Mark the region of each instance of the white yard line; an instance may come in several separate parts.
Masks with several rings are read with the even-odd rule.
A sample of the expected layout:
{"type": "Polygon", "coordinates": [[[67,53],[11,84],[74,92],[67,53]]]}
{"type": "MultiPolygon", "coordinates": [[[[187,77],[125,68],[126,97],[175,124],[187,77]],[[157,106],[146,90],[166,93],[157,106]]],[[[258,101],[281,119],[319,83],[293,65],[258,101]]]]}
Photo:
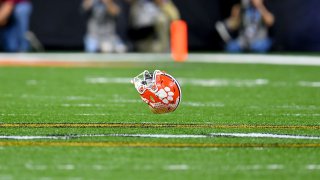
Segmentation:
{"type": "Polygon", "coordinates": [[[284,116],[299,117],[316,117],[320,116],[320,114],[315,113],[311,114],[305,114],[295,113],[291,114],[287,113],[288,114],[274,114],[274,116],[280,116],[278,115],[284,116]]]}
{"type": "Polygon", "coordinates": [[[101,165],[95,164],[96,165],[92,165],[92,169],[99,171],[103,170],[105,168],[101,165]]]}
{"type": "Polygon", "coordinates": [[[87,79],[86,77],[86,82],[92,84],[107,84],[111,83],[124,84],[130,84],[132,78],[125,78],[115,77],[111,78],[105,77],[88,77],[87,79]]]}
{"type": "Polygon", "coordinates": [[[38,83],[38,81],[36,80],[28,80],[27,79],[26,84],[31,86],[32,85],[37,85],[38,83]]]}
{"type": "MultiPolygon", "coordinates": [[[[278,105],[273,107],[276,108],[287,109],[300,110],[315,110],[320,109],[320,106],[312,105],[278,105]]],[[[258,105],[257,108],[259,108],[258,105]]]]}
{"type": "Polygon", "coordinates": [[[267,164],[267,169],[270,170],[279,170],[284,169],[284,166],[280,164],[269,164],[268,166],[267,164]]]}
{"type": "MultiPolygon", "coordinates": [[[[240,87],[244,87],[261,86],[269,84],[269,80],[265,79],[213,79],[209,79],[181,78],[177,78],[177,79],[181,85],[190,85],[206,87],[222,87],[229,86],[240,87]]],[[[133,78],[125,77],[86,77],[85,81],[90,84],[112,84],[110,83],[119,84],[130,84],[130,80],[133,78]]]]}
{"type": "Polygon", "coordinates": [[[94,98],[91,97],[77,96],[67,96],[66,99],[69,100],[90,100],[94,98]]]}
{"type": "Polygon", "coordinates": [[[57,168],[61,170],[74,170],[75,168],[76,167],[72,164],[61,164],[63,165],[58,165],[57,168]]]}
{"type": "Polygon", "coordinates": [[[306,169],[311,170],[320,170],[320,164],[310,164],[306,166],[306,169]]]}
{"type": "Polygon", "coordinates": [[[36,170],[43,171],[48,169],[47,165],[38,164],[28,163],[30,162],[26,163],[25,164],[25,168],[31,170],[36,170]]]}
{"type": "MultiPolygon", "coordinates": [[[[316,82],[302,81],[297,82],[294,84],[290,84],[286,82],[271,82],[267,79],[259,78],[261,79],[211,79],[191,78],[177,78],[178,82],[182,85],[189,85],[205,87],[224,87],[228,86],[235,87],[252,87],[269,85],[270,84],[274,86],[286,86],[291,85],[305,87],[310,87],[319,88],[320,86],[320,80],[319,82],[315,81],[316,82]]],[[[130,80],[133,78],[127,77],[87,77],[86,79],[85,77],[85,82],[89,84],[130,84],[130,80]]]]}
{"type": "Polygon", "coordinates": [[[257,138],[271,138],[288,139],[310,139],[308,140],[315,139],[320,139],[320,137],[318,136],[312,136],[294,135],[284,135],[278,134],[260,133],[211,133],[208,135],[215,137],[240,137],[257,138]]]}
{"type": "Polygon", "coordinates": [[[235,168],[241,170],[246,170],[250,171],[255,170],[280,170],[284,169],[284,165],[280,164],[270,164],[264,165],[258,164],[255,164],[251,165],[239,165],[235,168]]]}
{"type": "Polygon", "coordinates": [[[183,102],[184,107],[185,106],[198,107],[222,107],[226,106],[222,103],[216,102],[200,102],[186,101],[187,102],[183,102]]]}
{"type": "Polygon", "coordinates": [[[320,140],[320,136],[315,136],[293,135],[275,134],[265,133],[211,133],[206,135],[186,134],[92,134],[72,135],[50,136],[9,136],[11,135],[5,136],[6,135],[0,136],[0,139],[14,139],[21,140],[42,139],[68,139],[72,138],[91,137],[129,137],[150,138],[204,138],[225,137],[231,137],[252,138],[267,138],[288,139],[295,139],[316,140],[320,140]]]}
{"type": "Polygon", "coordinates": [[[166,170],[176,171],[183,170],[188,170],[189,168],[189,166],[185,164],[178,164],[174,165],[168,165],[163,168],[166,170]]]}
{"type": "Polygon", "coordinates": [[[101,113],[103,114],[98,114],[92,113],[94,114],[85,113],[81,113],[83,114],[73,114],[76,116],[109,116],[112,114],[101,113]]]}
{"type": "Polygon", "coordinates": [[[247,87],[258,86],[267,85],[269,82],[269,80],[265,79],[257,79],[249,80],[243,79],[245,80],[238,79],[240,80],[222,79],[192,79],[180,78],[178,80],[181,85],[190,85],[206,87],[223,87],[227,86],[242,87],[247,87]]]}
{"type": "Polygon", "coordinates": [[[107,105],[103,104],[91,104],[85,103],[81,103],[79,104],[63,104],[60,106],[67,107],[104,107],[107,105]]]}
{"type": "Polygon", "coordinates": [[[300,86],[309,87],[313,87],[320,88],[320,82],[313,82],[301,81],[298,83],[300,86]]]}

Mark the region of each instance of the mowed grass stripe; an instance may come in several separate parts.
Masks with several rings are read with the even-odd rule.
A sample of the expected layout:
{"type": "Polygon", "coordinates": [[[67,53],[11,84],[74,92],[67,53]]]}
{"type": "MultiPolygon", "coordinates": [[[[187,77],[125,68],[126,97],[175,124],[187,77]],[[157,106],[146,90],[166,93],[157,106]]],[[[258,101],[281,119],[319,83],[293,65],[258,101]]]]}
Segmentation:
{"type": "Polygon", "coordinates": [[[320,143],[282,143],[284,144],[276,143],[159,143],[137,142],[41,142],[27,141],[29,142],[23,141],[0,141],[0,146],[16,146],[20,147],[25,146],[30,146],[53,147],[139,147],[143,148],[144,147],[149,148],[147,147],[154,148],[220,148],[256,148],[260,147],[271,148],[320,148],[320,143]]]}
{"type": "Polygon", "coordinates": [[[320,125],[226,125],[204,124],[180,124],[160,123],[1,123],[0,128],[199,128],[222,129],[320,129],[320,125]]]}

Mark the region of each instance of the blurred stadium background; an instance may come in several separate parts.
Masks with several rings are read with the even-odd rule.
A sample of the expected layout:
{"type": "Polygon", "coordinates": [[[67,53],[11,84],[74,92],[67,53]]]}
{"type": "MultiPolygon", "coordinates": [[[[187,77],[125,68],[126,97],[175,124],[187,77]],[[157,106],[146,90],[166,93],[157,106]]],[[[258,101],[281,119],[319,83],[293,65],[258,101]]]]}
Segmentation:
{"type": "MultiPolygon", "coordinates": [[[[274,44],[272,50],[277,51],[320,51],[320,36],[318,36],[320,29],[320,4],[318,0],[310,0],[306,1],[302,0],[266,0],[266,5],[274,14],[276,18],[275,24],[270,33],[274,40],[274,44]]],[[[83,50],[83,39],[86,29],[86,21],[84,16],[80,12],[81,0],[33,0],[33,11],[31,19],[31,31],[33,31],[47,50],[83,50]]],[[[239,1],[235,0],[202,0],[198,1],[190,0],[173,0],[180,12],[182,19],[186,20],[189,27],[189,47],[191,51],[219,51],[223,50],[223,43],[216,31],[214,26],[216,21],[221,20],[229,16],[232,5],[239,1]]]]}

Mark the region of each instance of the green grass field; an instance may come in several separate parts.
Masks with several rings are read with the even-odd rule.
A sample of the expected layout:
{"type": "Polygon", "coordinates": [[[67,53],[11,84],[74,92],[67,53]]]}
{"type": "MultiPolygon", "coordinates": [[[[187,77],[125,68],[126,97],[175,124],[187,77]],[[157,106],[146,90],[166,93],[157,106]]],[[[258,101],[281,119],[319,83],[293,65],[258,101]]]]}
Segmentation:
{"type": "Polygon", "coordinates": [[[320,66],[257,65],[253,64],[182,63],[156,63],[118,63],[110,66],[94,67],[0,67],[0,179],[146,179],[320,179],[320,66]],[[152,114],[143,102],[129,80],[146,69],[151,70],[159,69],[164,70],[178,79],[181,83],[183,97],[179,108],[173,113],[161,115],[152,114]],[[289,138],[252,137],[253,133],[275,135],[290,135],[289,138]],[[233,137],[213,133],[245,134],[250,137],[233,137]],[[160,138],[160,135],[189,135],[184,138],[172,137],[160,138]],[[42,137],[32,140],[32,136],[42,137]],[[152,137],[143,137],[146,135],[156,135],[152,137]],[[204,137],[194,138],[196,134],[204,137]]]}

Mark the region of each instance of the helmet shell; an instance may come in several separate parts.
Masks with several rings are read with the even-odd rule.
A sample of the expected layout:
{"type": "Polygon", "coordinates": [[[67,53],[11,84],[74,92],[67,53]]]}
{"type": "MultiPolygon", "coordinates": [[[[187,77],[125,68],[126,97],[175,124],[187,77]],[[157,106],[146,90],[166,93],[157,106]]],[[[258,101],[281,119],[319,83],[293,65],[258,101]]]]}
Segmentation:
{"type": "MultiPolygon", "coordinates": [[[[180,86],[177,80],[170,75],[164,72],[159,70],[155,70],[153,74],[152,79],[149,83],[146,84],[142,81],[148,81],[144,75],[144,80],[137,82],[139,81],[134,82],[137,90],[140,94],[142,100],[147,103],[152,112],[156,114],[160,114],[172,112],[176,110],[180,103],[182,95],[180,86]]],[[[149,73],[148,71],[144,71],[144,73],[149,73]]]]}

